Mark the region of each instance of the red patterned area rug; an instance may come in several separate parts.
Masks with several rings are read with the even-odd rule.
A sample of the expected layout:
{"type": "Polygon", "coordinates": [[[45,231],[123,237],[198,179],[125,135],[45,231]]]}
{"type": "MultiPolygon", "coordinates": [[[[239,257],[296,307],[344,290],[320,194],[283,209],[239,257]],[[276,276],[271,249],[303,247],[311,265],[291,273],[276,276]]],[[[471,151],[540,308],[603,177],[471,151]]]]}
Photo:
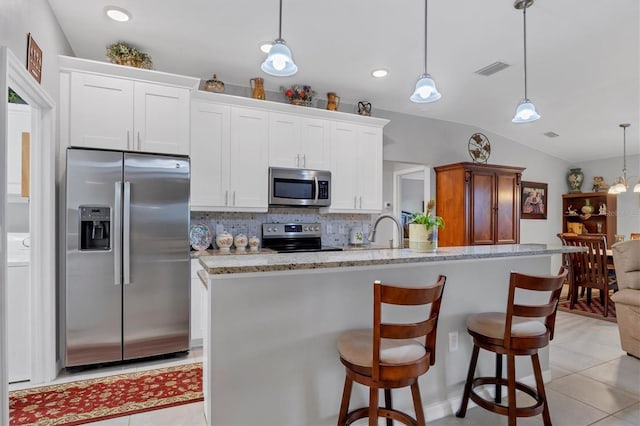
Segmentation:
{"type": "Polygon", "coordinates": [[[579,298],[574,307],[574,309],[569,309],[569,300],[561,300],[558,306],[558,310],[575,314],[586,316],[611,322],[617,322],[616,317],[615,304],[610,300],[608,316],[604,317],[603,305],[601,304],[598,295],[592,298],[591,304],[587,304],[586,298],[579,298]]]}
{"type": "Polygon", "coordinates": [[[76,425],[148,411],[201,401],[203,400],[202,385],[202,363],[195,363],[185,365],[79,381],[9,392],[10,425],[35,425],[39,426],[50,425],[76,425]]]}

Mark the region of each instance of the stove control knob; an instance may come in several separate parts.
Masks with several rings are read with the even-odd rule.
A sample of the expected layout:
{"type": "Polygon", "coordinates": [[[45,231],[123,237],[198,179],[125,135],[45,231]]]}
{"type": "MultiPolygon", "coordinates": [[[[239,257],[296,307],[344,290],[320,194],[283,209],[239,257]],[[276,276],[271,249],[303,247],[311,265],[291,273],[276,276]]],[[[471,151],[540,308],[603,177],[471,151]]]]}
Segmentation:
{"type": "Polygon", "coordinates": [[[306,232],[309,231],[309,227],[306,226],[302,229],[306,232]]]}
{"type": "Polygon", "coordinates": [[[314,229],[315,231],[319,231],[320,229],[317,225],[314,229]]]}

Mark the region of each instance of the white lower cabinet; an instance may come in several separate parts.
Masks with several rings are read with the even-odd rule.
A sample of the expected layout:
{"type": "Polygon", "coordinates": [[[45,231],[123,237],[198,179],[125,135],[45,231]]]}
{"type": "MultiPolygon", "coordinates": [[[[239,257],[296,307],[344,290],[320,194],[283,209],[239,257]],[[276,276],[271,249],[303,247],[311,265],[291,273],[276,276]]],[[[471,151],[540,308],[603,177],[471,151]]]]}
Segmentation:
{"type": "Polygon", "coordinates": [[[27,381],[31,379],[31,354],[32,350],[31,339],[31,312],[30,305],[31,301],[30,282],[30,266],[8,266],[7,314],[8,324],[7,328],[8,332],[7,347],[8,379],[10,383],[14,382],[27,381]]]}
{"type": "Polygon", "coordinates": [[[331,130],[331,165],[332,179],[331,206],[320,210],[324,213],[379,213],[382,209],[382,128],[351,123],[333,122],[331,130]]]}
{"type": "Polygon", "coordinates": [[[197,211],[229,211],[266,212],[268,207],[268,112],[262,110],[226,105],[222,103],[195,98],[192,102],[191,133],[191,209],[197,211]]]}
{"type": "Polygon", "coordinates": [[[197,259],[191,259],[191,300],[190,321],[191,347],[200,347],[203,343],[203,328],[204,326],[203,315],[206,315],[206,293],[196,272],[202,268],[197,259]]]}

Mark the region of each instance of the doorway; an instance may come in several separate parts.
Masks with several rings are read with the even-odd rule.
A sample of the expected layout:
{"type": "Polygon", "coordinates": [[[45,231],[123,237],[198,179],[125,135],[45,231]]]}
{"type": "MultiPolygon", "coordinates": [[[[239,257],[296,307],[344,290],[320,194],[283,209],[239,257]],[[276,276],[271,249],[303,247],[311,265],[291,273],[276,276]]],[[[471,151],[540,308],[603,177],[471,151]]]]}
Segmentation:
{"type": "Polygon", "coordinates": [[[404,230],[404,238],[408,238],[408,222],[414,212],[424,212],[425,204],[430,198],[430,192],[431,170],[429,166],[405,163],[395,163],[393,175],[393,195],[394,199],[393,208],[393,212],[394,216],[400,219],[404,230]]]}

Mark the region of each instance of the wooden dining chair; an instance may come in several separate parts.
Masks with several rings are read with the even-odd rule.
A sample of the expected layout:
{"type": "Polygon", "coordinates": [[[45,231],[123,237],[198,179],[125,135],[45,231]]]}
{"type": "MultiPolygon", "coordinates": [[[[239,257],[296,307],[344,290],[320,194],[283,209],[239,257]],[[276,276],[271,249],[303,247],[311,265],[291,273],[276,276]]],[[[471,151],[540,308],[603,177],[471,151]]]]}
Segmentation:
{"type": "Polygon", "coordinates": [[[467,330],[472,337],[474,345],[460,408],[456,413],[456,417],[465,417],[469,398],[482,408],[501,415],[508,416],[508,425],[515,426],[518,417],[528,417],[542,414],[544,426],[551,426],[551,421],[538,354],[538,350],[548,345],[549,341],[553,339],[557,307],[564,280],[569,272],[563,265],[558,275],[544,276],[527,275],[514,272],[510,274],[509,291],[506,312],[490,312],[474,314],[467,318],[467,330]],[[480,349],[507,356],[507,378],[497,377],[474,377],[480,349]],[[516,380],[515,363],[515,356],[531,356],[536,386],[532,387],[516,380]],[[501,400],[489,400],[482,397],[475,389],[486,385],[507,386],[507,405],[501,400]],[[550,295],[536,304],[529,303],[523,304],[516,302],[521,294],[534,292],[550,295]],[[524,392],[534,399],[534,404],[527,406],[517,406],[516,391],[524,392]]]}
{"type": "Polygon", "coordinates": [[[569,254],[570,264],[571,271],[573,275],[569,291],[570,301],[570,309],[574,309],[578,296],[578,288],[583,287],[587,289],[587,303],[591,305],[591,289],[598,289],[601,303],[603,307],[603,314],[607,318],[609,310],[609,291],[616,289],[615,275],[611,275],[607,259],[607,243],[605,235],[581,235],[577,236],[570,236],[564,237],[567,245],[582,247],[586,250],[569,254]]]}
{"type": "Polygon", "coordinates": [[[435,364],[437,324],[446,277],[441,275],[435,285],[428,287],[400,287],[375,281],[374,286],[373,329],[350,330],[341,334],[337,344],[341,362],[346,367],[346,375],[341,405],[337,425],[348,425],[361,418],[369,417],[369,425],[378,425],[378,417],[385,417],[389,426],[393,419],[408,425],[425,425],[425,420],[418,382],[418,377],[425,373],[435,364]],[[416,322],[383,322],[382,309],[384,304],[408,306],[426,305],[424,320],[416,322]],[[392,407],[391,389],[401,388],[410,386],[416,415],[416,419],[392,407]],[[349,406],[353,381],[369,387],[369,406],[349,411],[349,406]],[[384,389],[385,407],[378,407],[379,389],[384,389]]]}

